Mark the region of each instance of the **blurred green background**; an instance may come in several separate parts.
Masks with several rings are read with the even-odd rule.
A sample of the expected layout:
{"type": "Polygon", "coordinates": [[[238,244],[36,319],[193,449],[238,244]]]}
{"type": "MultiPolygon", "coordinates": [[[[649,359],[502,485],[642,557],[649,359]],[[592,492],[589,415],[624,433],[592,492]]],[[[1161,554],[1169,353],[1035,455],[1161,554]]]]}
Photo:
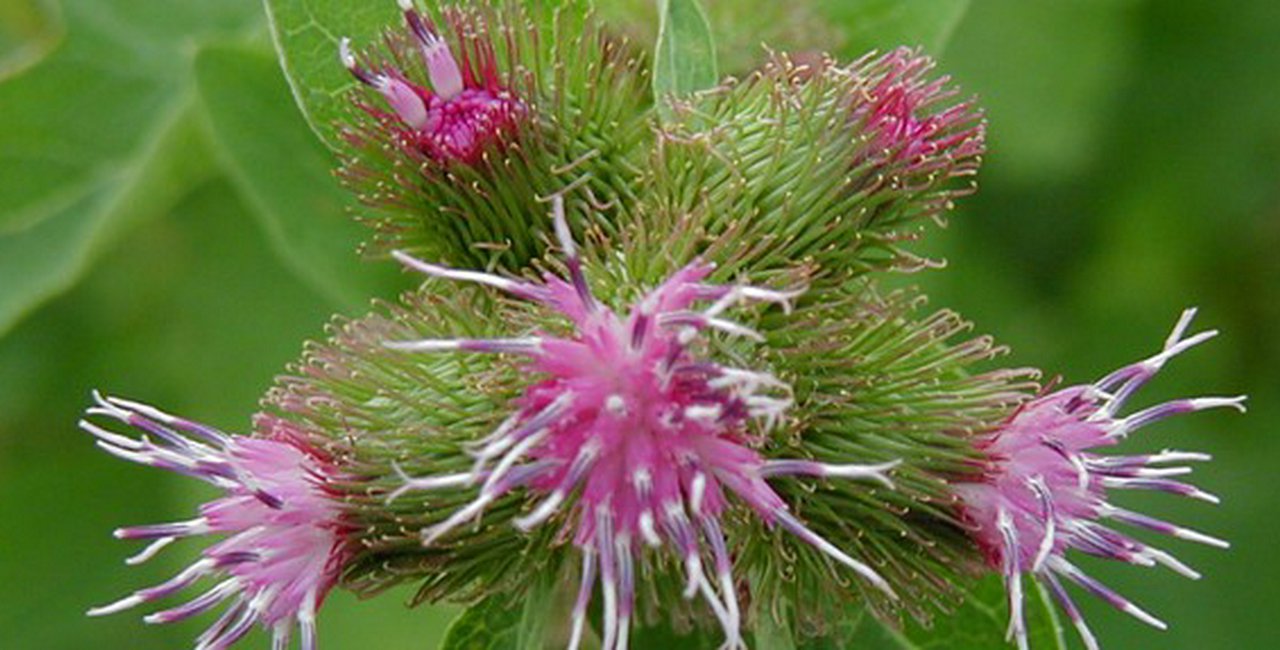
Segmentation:
{"type": "MultiPolygon", "coordinates": [[[[145,400],[225,428],[243,429],[260,393],[334,313],[360,314],[369,296],[390,296],[407,281],[391,270],[359,264],[350,251],[362,233],[342,216],[345,198],[325,171],[330,161],[301,121],[272,57],[262,8],[252,0],[171,3],[154,0],[0,0],[0,579],[0,648],[186,648],[202,624],[148,629],[133,615],[86,620],[83,610],[164,578],[191,556],[171,552],[138,569],[121,563],[134,548],[109,537],[115,526],[184,518],[207,493],[179,478],[120,462],[97,451],[74,424],[94,387],[145,400]]],[[[1161,544],[1206,574],[1198,584],[1166,572],[1084,561],[1085,567],[1173,624],[1161,634],[1083,597],[1090,622],[1107,648],[1280,648],[1280,563],[1274,557],[1280,507],[1273,485],[1280,452],[1280,190],[1280,3],[1270,0],[1232,2],[861,0],[796,7],[776,40],[788,46],[818,41],[851,56],[869,47],[922,41],[966,90],[979,94],[990,115],[989,148],[979,194],[964,201],[948,230],[930,232],[921,248],[950,266],[906,279],[927,289],[935,307],[954,307],[1014,350],[1002,363],[1037,366],[1083,382],[1155,350],[1183,306],[1201,306],[1200,326],[1222,329],[1222,337],[1176,361],[1139,399],[1145,403],[1188,394],[1251,394],[1250,414],[1203,413],[1151,427],[1130,441],[1130,448],[1206,449],[1216,460],[1197,472],[1199,484],[1225,498],[1221,507],[1132,494],[1124,503],[1231,539],[1229,553],[1173,541],[1161,544]]],[[[327,648],[434,648],[451,613],[440,609],[403,610],[404,592],[362,603],[338,592],[320,617],[322,640],[327,648]]],[[[736,63],[770,25],[722,0],[710,3],[722,46],[736,63]]],[[[622,0],[609,15],[624,16],[643,3],[622,0]]]]}

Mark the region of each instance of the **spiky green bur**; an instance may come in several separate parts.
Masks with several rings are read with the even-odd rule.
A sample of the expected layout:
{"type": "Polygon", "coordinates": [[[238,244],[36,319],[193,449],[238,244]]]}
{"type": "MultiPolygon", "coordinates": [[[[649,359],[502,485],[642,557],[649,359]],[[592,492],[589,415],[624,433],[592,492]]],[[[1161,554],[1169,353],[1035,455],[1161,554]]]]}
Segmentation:
{"type": "MultiPolygon", "coordinates": [[[[427,3],[424,18],[439,26],[440,36],[465,67],[490,61],[495,83],[523,107],[511,128],[495,132],[475,154],[451,160],[432,155],[405,137],[405,125],[376,89],[356,85],[346,121],[338,126],[346,146],[338,174],[369,210],[357,216],[376,231],[366,251],[376,256],[397,249],[461,265],[521,269],[541,254],[540,221],[528,219],[550,195],[571,187],[569,202],[593,207],[606,223],[619,205],[631,201],[640,143],[648,137],[644,115],[649,106],[648,75],[641,53],[624,40],[608,34],[584,2],[528,3],[501,0],[490,3],[427,3]]],[[[381,43],[352,58],[365,69],[403,78],[419,88],[431,88],[430,75],[410,28],[389,27],[381,43]]]]}
{"type": "MultiPolygon", "coordinates": [[[[417,339],[522,337],[537,331],[565,333],[567,324],[525,304],[491,298],[491,294],[431,282],[421,291],[360,320],[335,323],[330,341],[308,347],[304,360],[268,395],[267,408],[312,433],[314,443],[337,457],[357,480],[342,486],[361,548],[344,576],[345,586],[368,594],[405,580],[422,581],[417,600],[466,600],[487,594],[525,591],[534,575],[556,575],[565,585],[575,582],[576,563],[565,561],[573,549],[555,521],[528,534],[517,531],[513,520],[530,514],[538,499],[517,492],[491,503],[480,525],[458,527],[429,547],[422,544],[422,530],[438,525],[474,498],[479,486],[390,497],[409,476],[464,473],[474,464],[467,447],[493,431],[513,408],[513,400],[533,381],[510,356],[425,355],[387,349],[385,342],[417,339]]],[[[806,458],[831,463],[862,463],[903,459],[893,476],[898,489],[779,480],[778,489],[800,520],[885,574],[911,614],[925,616],[946,595],[948,579],[977,558],[956,528],[940,473],[965,471],[969,432],[987,428],[1019,400],[1027,386],[1018,371],[970,375],[967,369],[997,352],[986,338],[953,342],[965,325],[945,312],[916,321],[913,301],[902,295],[880,297],[864,282],[799,305],[793,314],[764,307],[741,321],[765,335],[765,344],[714,338],[707,358],[763,369],[794,385],[796,402],[782,427],[760,439],[758,452],[766,458],[806,458]]],[[[780,616],[796,617],[800,629],[814,629],[866,601],[885,615],[891,606],[819,553],[785,539],[735,505],[725,517],[726,535],[748,598],[780,616]]],[[[678,562],[649,557],[637,572],[637,620],[687,626],[714,620],[701,604],[680,598],[684,579],[678,562]]],[[[633,281],[627,258],[604,246],[590,249],[592,288],[607,304],[627,304],[649,287],[633,281]]],[[[804,275],[802,269],[773,277],[775,286],[789,286],[804,275]]],[[[663,258],[645,263],[679,268],[679,259],[663,258]]]]}
{"type": "Polygon", "coordinates": [[[956,511],[957,502],[945,477],[974,472],[973,435],[991,430],[1035,390],[1035,371],[1024,369],[990,369],[990,360],[1005,352],[987,336],[967,337],[971,325],[951,311],[925,311],[923,298],[910,292],[880,293],[870,282],[856,281],[812,301],[803,303],[785,320],[771,315],[760,324],[768,338],[767,355],[772,367],[795,387],[797,404],[793,426],[774,439],[770,455],[807,457],[824,463],[853,458],[872,463],[895,458],[902,461],[893,475],[896,489],[852,489],[846,484],[830,481],[817,487],[797,481],[778,482],[777,489],[814,531],[865,558],[903,595],[900,603],[892,603],[860,585],[832,577],[827,561],[804,546],[762,529],[748,536],[741,560],[749,565],[762,607],[778,617],[793,616],[792,625],[801,631],[823,631],[847,614],[852,600],[862,596],[881,618],[893,615],[898,604],[911,616],[926,623],[936,612],[949,610],[959,598],[955,585],[979,568],[956,511]]]}
{"type": "MultiPolygon", "coordinates": [[[[942,221],[954,199],[972,191],[983,148],[984,124],[981,113],[968,102],[955,102],[956,90],[932,73],[933,61],[916,52],[902,49],[842,66],[829,59],[800,65],[782,54],[743,81],[675,103],[673,120],[662,124],[647,175],[642,212],[665,214],[669,221],[694,221],[707,240],[728,237],[750,251],[736,257],[737,268],[754,272],[805,262],[817,265],[819,280],[854,276],[873,270],[918,268],[928,262],[910,253],[903,244],[917,237],[925,220],[942,221]]],[[[648,246],[653,253],[663,248],[662,237],[653,236],[648,246]]]]}
{"type": "Polygon", "coordinates": [[[498,424],[509,401],[516,396],[519,379],[514,368],[495,357],[408,357],[385,348],[385,341],[459,333],[479,337],[499,333],[503,309],[479,292],[450,290],[445,298],[438,283],[429,283],[421,292],[406,294],[397,305],[379,304],[375,312],[357,320],[335,320],[327,342],[308,344],[302,360],[264,398],[265,409],[300,425],[317,445],[350,471],[351,481],[339,486],[354,526],[359,528],[359,551],[343,575],[343,585],[367,596],[407,580],[423,581],[415,601],[448,599],[463,601],[491,591],[518,587],[523,578],[543,569],[548,556],[528,557],[532,541],[515,534],[508,521],[517,514],[520,505],[514,498],[495,504],[484,528],[460,530],[447,544],[424,547],[419,531],[442,521],[472,498],[466,491],[434,493],[427,498],[407,497],[388,502],[388,498],[402,483],[399,472],[464,471],[473,464],[464,447],[498,424]]]}

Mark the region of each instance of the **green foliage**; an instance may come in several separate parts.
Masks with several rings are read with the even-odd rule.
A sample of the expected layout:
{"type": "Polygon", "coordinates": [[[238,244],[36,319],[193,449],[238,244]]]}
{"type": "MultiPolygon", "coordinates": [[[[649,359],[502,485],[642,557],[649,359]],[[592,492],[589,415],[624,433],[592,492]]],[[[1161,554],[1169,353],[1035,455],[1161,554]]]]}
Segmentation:
{"type": "Polygon", "coordinates": [[[518,650],[520,610],[502,598],[489,598],[474,606],[468,608],[452,622],[439,650],[518,650]]]}
{"type": "Polygon", "coordinates": [[[846,0],[839,2],[819,2],[821,13],[833,23],[844,27],[844,39],[838,52],[845,57],[856,58],[870,51],[882,51],[900,46],[923,47],[927,53],[936,56],[942,53],[971,4],[971,0],[846,0]]]}
{"type": "MultiPolygon", "coordinates": [[[[928,626],[912,620],[901,626],[887,625],[862,611],[852,610],[835,626],[833,633],[812,637],[801,636],[794,646],[794,650],[841,650],[847,648],[859,648],[865,650],[988,650],[1010,646],[1005,637],[1007,620],[1006,595],[998,576],[991,575],[979,581],[966,581],[966,587],[958,593],[964,597],[962,603],[928,626]]],[[[1032,584],[1028,588],[1026,611],[1029,638],[1031,650],[1067,650],[1062,628],[1048,595],[1038,585],[1032,584]]]]}
{"type": "Polygon", "coordinates": [[[51,51],[62,38],[64,32],[58,5],[52,0],[13,0],[0,5],[0,81],[36,63],[51,51]]]}
{"type": "Polygon", "coordinates": [[[354,253],[361,232],[350,218],[351,201],[330,173],[330,159],[298,117],[276,62],[269,52],[257,46],[224,45],[201,49],[195,60],[196,79],[211,134],[210,143],[223,170],[259,218],[269,241],[285,263],[315,290],[346,310],[364,306],[371,296],[384,295],[397,284],[394,268],[361,264],[354,253]]]}
{"type": "Polygon", "coordinates": [[[653,83],[654,95],[661,100],[671,94],[681,96],[714,87],[719,81],[714,40],[705,12],[697,0],[659,0],[659,28],[655,49],[653,83]]]}
{"type": "Polygon", "coordinates": [[[62,14],[70,37],[56,51],[0,85],[0,163],[6,172],[0,176],[0,278],[23,278],[23,282],[0,282],[0,333],[8,329],[32,307],[72,285],[104,247],[115,241],[129,225],[161,214],[210,173],[210,161],[200,153],[199,134],[193,126],[194,90],[190,81],[191,44],[240,33],[253,24],[254,8],[238,3],[184,4],[108,1],[67,3],[62,14]]]}

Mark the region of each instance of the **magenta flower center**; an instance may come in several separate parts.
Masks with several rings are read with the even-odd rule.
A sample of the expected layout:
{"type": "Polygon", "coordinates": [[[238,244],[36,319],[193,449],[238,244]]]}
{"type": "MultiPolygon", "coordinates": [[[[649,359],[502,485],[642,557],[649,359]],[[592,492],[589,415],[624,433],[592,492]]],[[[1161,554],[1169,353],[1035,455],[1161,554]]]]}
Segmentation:
{"type": "Polygon", "coordinates": [[[497,135],[510,129],[523,110],[520,104],[505,92],[496,92],[483,88],[469,89],[448,100],[433,96],[427,103],[426,116],[423,125],[414,132],[424,150],[435,159],[473,161],[497,135]]]}
{"type": "Polygon", "coordinates": [[[340,60],[355,79],[380,93],[391,112],[369,106],[363,107],[390,127],[401,145],[413,148],[435,161],[475,163],[486,148],[511,132],[526,109],[518,99],[500,84],[491,45],[479,42],[461,48],[467,54],[460,63],[433,25],[413,8],[412,3],[402,0],[400,4],[408,30],[417,47],[431,87],[412,82],[402,71],[388,65],[378,68],[365,68],[356,58],[347,39],[340,41],[340,60]]]}

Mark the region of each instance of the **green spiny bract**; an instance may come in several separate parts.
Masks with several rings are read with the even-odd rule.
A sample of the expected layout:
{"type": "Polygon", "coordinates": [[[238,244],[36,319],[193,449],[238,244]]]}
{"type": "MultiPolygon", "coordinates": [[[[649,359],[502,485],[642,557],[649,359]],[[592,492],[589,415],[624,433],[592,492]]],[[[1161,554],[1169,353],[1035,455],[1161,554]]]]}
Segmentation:
{"type": "Polygon", "coordinates": [[[759,325],[768,338],[767,354],[771,367],[794,386],[797,403],[792,427],[774,440],[770,454],[809,458],[822,462],[853,458],[872,463],[899,458],[892,490],[829,482],[815,486],[797,481],[777,482],[779,491],[816,532],[863,557],[895,586],[902,598],[900,604],[887,601],[873,591],[834,576],[823,557],[781,536],[763,531],[750,535],[741,560],[749,565],[762,607],[776,616],[793,615],[792,628],[820,632],[849,614],[851,599],[864,598],[883,618],[894,615],[894,605],[923,622],[948,609],[960,598],[953,585],[979,568],[956,513],[956,501],[948,486],[949,477],[975,471],[974,436],[995,427],[1035,390],[1035,372],[1027,369],[981,369],[1005,351],[985,336],[965,337],[970,325],[951,311],[924,312],[924,298],[906,290],[882,295],[870,281],[856,280],[815,300],[801,303],[789,317],[770,313],[759,325]]]}
{"type": "Polygon", "coordinates": [[[371,211],[358,216],[376,231],[367,252],[378,256],[396,248],[462,265],[519,269],[541,255],[539,230],[528,214],[540,212],[541,201],[576,179],[570,198],[579,205],[590,205],[604,218],[632,198],[633,179],[638,173],[633,157],[648,136],[644,116],[651,102],[643,56],[630,44],[607,33],[584,2],[539,3],[533,8],[501,0],[476,6],[432,2],[419,23],[441,26],[439,35],[428,27],[429,37],[441,38],[462,63],[463,72],[490,86],[514,105],[500,121],[487,116],[464,134],[465,146],[460,155],[441,155],[419,144],[419,135],[434,127],[434,121],[419,129],[409,128],[395,111],[388,111],[375,83],[382,78],[405,81],[420,94],[430,95],[429,64],[424,64],[413,29],[388,29],[380,46],[359,57],[351,54],[349,68],[372,79],[353,91],[348,118],[340,128],[347,146],[339,175],[371,211]]]}
{"type": "Polygon", "coordinates": [[[694,221],[709,240],[727,236],[752,253],[738,256],[734,270],[759,271],[804,262],[818,266],[818,280],[836,280],[876,270],[917,268],[927,262],[908,252],[902,243],[917,237],[923,219],[940,221],[956,197],[971,191],[983,144],[982,115],[967,102],[956,103],[946,77],[930,78],[932,61],[909,50],[897,50],[881,57],[868,57],[844,67],[828,59],[800,65],[782,55],[744,81],[675,102],[672,120],[662,123],[645,188],[644,209],[694,221]]]}

